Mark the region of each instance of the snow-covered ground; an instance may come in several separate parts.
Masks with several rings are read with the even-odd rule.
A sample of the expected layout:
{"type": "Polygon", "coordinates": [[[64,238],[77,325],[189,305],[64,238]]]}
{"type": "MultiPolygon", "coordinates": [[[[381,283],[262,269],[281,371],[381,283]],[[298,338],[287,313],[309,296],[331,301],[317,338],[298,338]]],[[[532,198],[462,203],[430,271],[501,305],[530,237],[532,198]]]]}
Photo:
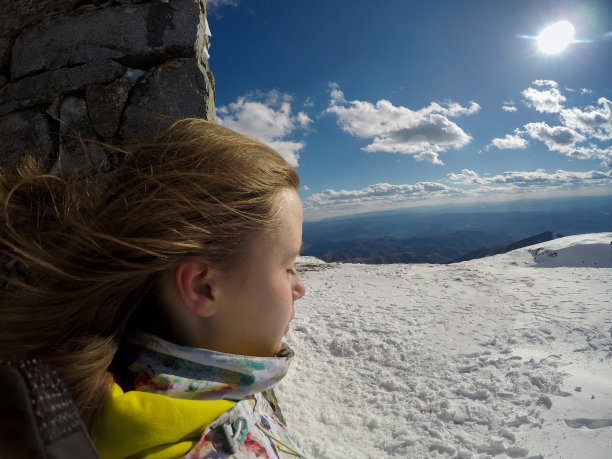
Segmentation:
{"type": "Polygon", "coordinates": [[[309,458],[451,457],[458,458],[487,457],[612,458],[612,244],[612,232],[568,237],[530,247],[550,250],[533,257],[526,248],[501,255],[449,265],[369,265],[316,263],[304,256],[299,267],[308,292],[296,305],[297,314],[286,340],[298,354],[289,373],[276,392],[291,430],[302,440],[309,458]]]}

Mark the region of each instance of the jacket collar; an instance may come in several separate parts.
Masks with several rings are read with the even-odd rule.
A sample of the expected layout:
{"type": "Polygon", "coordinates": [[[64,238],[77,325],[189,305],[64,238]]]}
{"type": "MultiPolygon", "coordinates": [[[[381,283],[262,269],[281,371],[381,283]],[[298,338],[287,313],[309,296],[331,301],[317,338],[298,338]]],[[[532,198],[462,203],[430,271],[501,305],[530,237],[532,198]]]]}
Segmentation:
{"type": "Polygon", "coordinates": [[[202,433],[210,423],[235,405],[234,401],[218,400],[201,401],[178,399],[152,393],[137,391],[124,392],[118,385],[114,383],[109,394],[91,437],[101,458],[120,458],[134,456],[161,459],[175,458],[184,455],[199,442],[202,433]]]}

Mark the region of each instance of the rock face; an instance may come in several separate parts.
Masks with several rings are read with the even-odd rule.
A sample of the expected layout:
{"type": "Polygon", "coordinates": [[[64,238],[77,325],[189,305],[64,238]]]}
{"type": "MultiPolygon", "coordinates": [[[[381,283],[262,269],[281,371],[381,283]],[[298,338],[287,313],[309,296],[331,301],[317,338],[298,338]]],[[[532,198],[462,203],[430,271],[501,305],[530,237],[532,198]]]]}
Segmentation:
{"type": "Polygon", "coordinates": [[[144,139],[181,117],[199,117],[214,121],[214,80],[208,64],[208,30],[205,13],[205,0],[114,0],[110,1],[46,0],[14,0],[0,4],[0,149],[0,167],[14,168],[27,152],[44,162],[54,171],[61,169],[76,170],[89,165],[101,165],[106,159],[98,146],[99,142],[114,143],[144,139]]]}
{"type": "Polygon", "coordinates": [[[108,83],[123,75],[125,67],[113,61],[104,60],[87,63],[73,68],[63,68],[24,78],[9,84],[5,86],[0,94],[0,115],[4,115],[18,109],[50,103],[57,97],[66,94],[72,94],[80,92],[90,83],[108,83]]]}
{"type": "Polygon", "coordinates": [[[124,122],[121,128],[122,137],[144,140],[156,132],[160,124],[164,125],[181,116],[188,117],[209,118],[206,106],[198,102],[212,91],[205,77],[199,70],[196,59],[189,59],[181,58],[169,62],[148,72],[145,76],[141,78],[134,88],[131,103],[126,109],[124,115],[124,122]]]}
{"type": "Polygon", "coordinates": [[[199,18],[199,7],[193,0],[174,0],[166,3],[156,0],[149,3],[138,5],[122,5],[90,11],[85,11],[75,16],[62,16],[33,28],[19,35],[12,48],[13,56],[11,63],[11,79],[16,79],[35,72],[57,69],[105,59],[113,59],[134,67],[146,66],[159,62],[172,55],[188,55],[193,52],[199,18]]]}

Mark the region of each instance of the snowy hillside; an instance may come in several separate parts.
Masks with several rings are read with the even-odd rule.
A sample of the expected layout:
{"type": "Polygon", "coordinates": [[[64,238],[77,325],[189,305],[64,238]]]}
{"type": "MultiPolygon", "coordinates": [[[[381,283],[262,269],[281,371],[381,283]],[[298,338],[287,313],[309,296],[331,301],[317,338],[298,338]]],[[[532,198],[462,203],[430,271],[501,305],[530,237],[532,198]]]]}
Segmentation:
{"type": "Polygon", "coordinates": [[[290,428],[300,437],[310,458],[448,457],[465,458],[479,457],[612,458],[612,244],[612,232],[568,237],[496,256],[449,265],[367,265],[315,263],[305,257],[299,267],[308,294],[296,304],[296,316],[287,340],[298,354],[288,375],[279,387],[278,395],[290,428]],[[527,250],[543,249],[534,258],[527,250]]]}

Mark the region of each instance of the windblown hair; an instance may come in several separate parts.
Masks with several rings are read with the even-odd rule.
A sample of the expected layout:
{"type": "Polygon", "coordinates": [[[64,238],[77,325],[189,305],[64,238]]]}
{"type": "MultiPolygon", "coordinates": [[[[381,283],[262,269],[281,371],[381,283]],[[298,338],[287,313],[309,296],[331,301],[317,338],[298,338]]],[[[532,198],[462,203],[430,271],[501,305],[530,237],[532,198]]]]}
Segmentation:
{"type": "Polygon", "coordinates": [[[0,267],[5,266],[0,275],[0,358],[20,358],[39,357],[47,360],[61,372],[88,428],[92,429],[113,381],[112,364],[131,329],[139,327],[137,310],[147,302],[147,315],[155,314],[155,308],[149,306],[158,276],[189,258],[203,259],[218,269],[229,271],[238,265],[252,240],[258,234],[272,231],[277,226],[278,196],[283,189],[298,189],[299,177],[282,157],[265,145],[204,120],[189,119],[178,122],[148,143],[108,150],[117,160],[113,171],[105,173],[49,175],[30,158],[18,171],[0,174],[0,267]]]}

